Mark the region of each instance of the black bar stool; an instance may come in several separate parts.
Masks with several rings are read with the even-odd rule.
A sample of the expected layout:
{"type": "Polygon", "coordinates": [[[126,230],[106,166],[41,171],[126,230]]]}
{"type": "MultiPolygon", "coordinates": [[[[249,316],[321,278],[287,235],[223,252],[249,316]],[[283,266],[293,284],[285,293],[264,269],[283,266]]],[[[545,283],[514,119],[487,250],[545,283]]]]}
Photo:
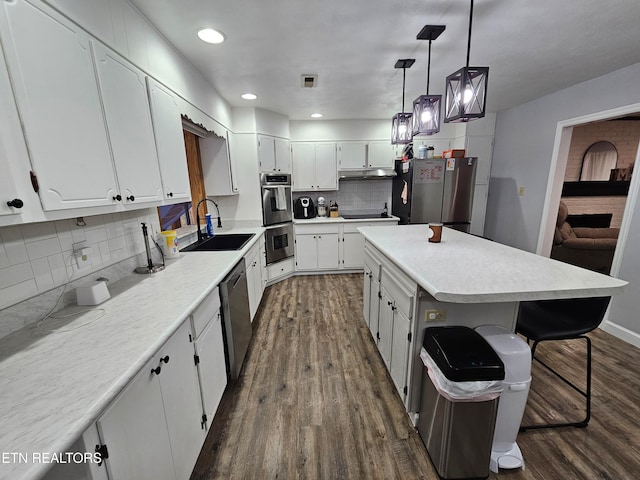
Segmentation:
{"type": "Polygon", "coordinates": [[[591,340],[585,334],[597,328],[602,321],[608,306],[611,297],[596,297],[592,298],[579,298],[552,300],[520,302],[516,331],[526,337],[528,342],[533,341],[531,349],[532,359],[537,361],[557,377],[586,398],[586,415],[584,419],[578,422],[539,424],[520,427],[520,431],[535,429],[565,427],[585,428],[590,420],[591,400],[591,340]],[[540,342],[558,340],[575,340],[584,338],[587,348],[586,385],[585,392],[535,356],[536,347],[540,342]]]}

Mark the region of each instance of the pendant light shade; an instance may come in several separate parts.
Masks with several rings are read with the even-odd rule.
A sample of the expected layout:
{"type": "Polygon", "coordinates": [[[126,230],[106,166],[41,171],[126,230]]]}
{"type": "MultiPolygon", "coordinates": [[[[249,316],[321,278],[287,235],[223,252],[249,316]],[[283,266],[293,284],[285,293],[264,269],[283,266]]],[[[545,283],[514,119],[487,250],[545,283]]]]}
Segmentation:
{"type": "Polygon", "coordinates": [[[406,75],[406,69],[411,67],[414,63],[416,59],[400,59],[395,63],[395,68],[403,68],[403,74],[402,105],[402,112],[396,114],[392,118],[391,145],[411,143],[412,137],[412,113],[405,113],[404,110],[405,85],[406,75]]]}
{"type": "Polygon", "coordinates": [[[425,25],[416,38],[420,40],[429,40],[427,75],[427,90],[426,95],[422,95],[415,99],[413,103],[412,130],[412,135],[416,135],[423,134],[430,135],[440,132],[440,126],[441,104],[442,95],[429,95],[431,54],[431,44],[433,40],[437,39],[442,32],[447,28],[442,25],[425,25]]]}
{"type": "Polygon", "coordinates": [[[452,122],[465,122],[485,117],[487,87],[489,67],[469,67],[469,61],[470,51],[474,0],[471,0],[466,65],[446,78],[445,123],[452,122]]]}

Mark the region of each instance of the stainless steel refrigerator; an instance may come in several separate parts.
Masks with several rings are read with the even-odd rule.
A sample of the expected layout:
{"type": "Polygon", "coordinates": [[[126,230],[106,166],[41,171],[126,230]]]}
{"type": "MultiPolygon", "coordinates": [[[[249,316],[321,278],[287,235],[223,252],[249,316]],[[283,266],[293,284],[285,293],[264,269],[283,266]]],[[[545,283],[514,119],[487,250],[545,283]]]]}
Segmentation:
{"type": "Polygon", "coordinates": [[[477,160],[475,156],[464,158],[440,159],[410,159],[406,162],[398,160],[394,163],[397,176],[393,178],[392,195],[392,214],[400,218],[399,224],[419,224],[433,222],[441,222],[445,225],[469,233],[472,209],[477,160]]]}

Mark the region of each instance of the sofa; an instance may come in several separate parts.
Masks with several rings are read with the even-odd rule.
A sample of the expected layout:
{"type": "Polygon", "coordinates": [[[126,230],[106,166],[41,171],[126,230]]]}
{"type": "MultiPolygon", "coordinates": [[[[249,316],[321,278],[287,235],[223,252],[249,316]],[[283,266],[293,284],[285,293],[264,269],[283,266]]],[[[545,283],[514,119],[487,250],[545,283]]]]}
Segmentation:
{"type": "Polygon", "coordinates": [[[568,210],[566,204],[561,201],[559,208],[551,254],[551,258],[609,275],[619,233],[619,228],[603,228],[573,227],[567,222],[568,210]]]}

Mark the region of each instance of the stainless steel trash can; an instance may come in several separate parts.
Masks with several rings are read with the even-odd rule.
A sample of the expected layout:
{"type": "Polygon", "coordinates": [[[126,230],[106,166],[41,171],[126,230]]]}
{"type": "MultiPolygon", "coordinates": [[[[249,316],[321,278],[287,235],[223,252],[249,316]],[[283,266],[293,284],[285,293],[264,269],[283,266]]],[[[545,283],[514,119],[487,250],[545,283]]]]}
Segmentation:
{"type": "MultiPolygon", "coordinates": [[[[421,402],[417,428],[439,477],[446,479],[467,479],[488,477],[494,431],[499,399],[499,393],[489,400],[483,400],[486,395],[479,389],[467,399],[452,398],[434,385],[425,368],[422,383],[421,402]]],[[[455,382],[476,382],[478,387],[504,379],[504,365],[496,353],[480,334],[467,327],[453,326],[426,328],[423,343],[423,348],[443,375],[449,380],[455,382]]]]}

